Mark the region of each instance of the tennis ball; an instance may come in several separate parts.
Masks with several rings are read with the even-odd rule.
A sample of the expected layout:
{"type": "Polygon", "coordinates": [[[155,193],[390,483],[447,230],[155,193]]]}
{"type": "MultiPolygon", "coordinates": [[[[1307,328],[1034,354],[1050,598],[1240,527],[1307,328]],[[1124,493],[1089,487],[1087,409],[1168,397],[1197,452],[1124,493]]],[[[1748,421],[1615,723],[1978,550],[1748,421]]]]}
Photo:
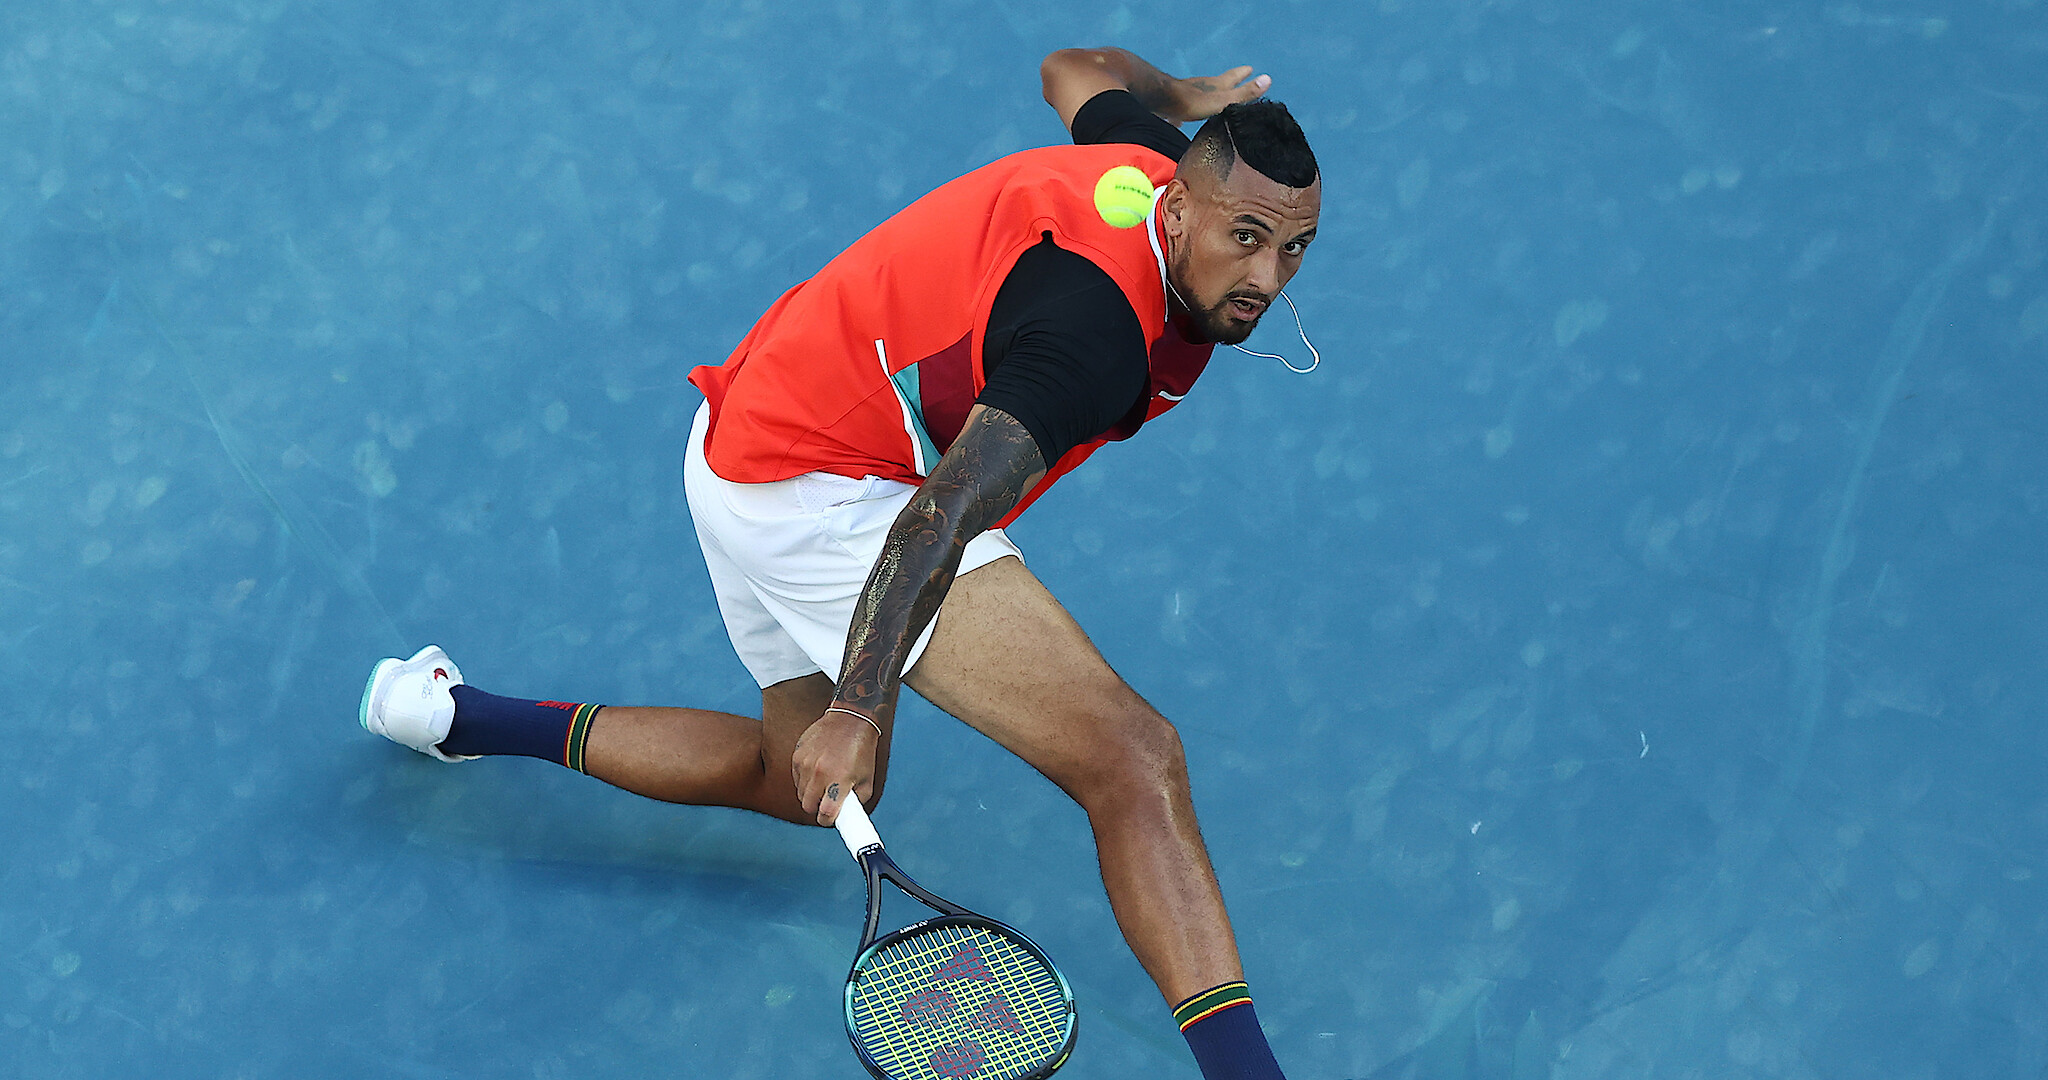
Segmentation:
{"type": "Polygon", "coordinates": [[[1154,195],[1154,186],[1144,172],[1131,165],[1120,165],[1107,170],[1097,182],[1094,194],[1096,209],[1105,222],[1117,228],[1132,228],[1142,223],[1150,210],[1154,195]]]}

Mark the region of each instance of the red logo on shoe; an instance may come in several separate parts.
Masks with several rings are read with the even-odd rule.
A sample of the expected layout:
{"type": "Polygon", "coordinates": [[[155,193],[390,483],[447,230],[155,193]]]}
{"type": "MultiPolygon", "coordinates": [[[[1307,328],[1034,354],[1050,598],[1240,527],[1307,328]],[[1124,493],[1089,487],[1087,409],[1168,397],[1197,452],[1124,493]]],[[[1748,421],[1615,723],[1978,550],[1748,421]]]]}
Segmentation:
{"type": "Polygon", "coordinates": [[[437,667],[433,671],[433,678],[445,680],[449,678],[445,669],[437,667]]]}

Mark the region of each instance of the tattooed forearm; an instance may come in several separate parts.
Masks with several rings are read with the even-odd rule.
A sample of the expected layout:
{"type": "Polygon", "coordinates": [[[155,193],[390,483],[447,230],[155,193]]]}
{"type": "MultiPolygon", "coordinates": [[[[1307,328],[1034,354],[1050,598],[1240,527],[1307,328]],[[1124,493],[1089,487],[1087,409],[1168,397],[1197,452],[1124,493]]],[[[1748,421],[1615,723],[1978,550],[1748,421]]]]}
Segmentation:
{"type": "Polygon", "coordinates": [[[976,405],[959,436],[896,519],[861,597],[850,628],[836,700],[875,716],[893,706],[903,665],[910,646],[937,612],[956,574],[966,543],[1006,515],[1046,470],[1034,439],[1016,419],[999,410],[976,405]]]}

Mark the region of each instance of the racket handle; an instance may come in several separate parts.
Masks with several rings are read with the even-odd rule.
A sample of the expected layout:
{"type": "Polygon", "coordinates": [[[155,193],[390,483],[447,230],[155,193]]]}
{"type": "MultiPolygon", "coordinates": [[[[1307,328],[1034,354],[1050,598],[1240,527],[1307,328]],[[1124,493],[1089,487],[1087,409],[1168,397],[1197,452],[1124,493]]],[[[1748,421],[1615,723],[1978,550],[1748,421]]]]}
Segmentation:
{"type": "Polygon", "coordinates": [[[850,853],[858,860],[864,852],[882,849],[882,842],[863,807],[857,794],[849,792],[842,804],[835,823],[840,836],[850,853]]]}

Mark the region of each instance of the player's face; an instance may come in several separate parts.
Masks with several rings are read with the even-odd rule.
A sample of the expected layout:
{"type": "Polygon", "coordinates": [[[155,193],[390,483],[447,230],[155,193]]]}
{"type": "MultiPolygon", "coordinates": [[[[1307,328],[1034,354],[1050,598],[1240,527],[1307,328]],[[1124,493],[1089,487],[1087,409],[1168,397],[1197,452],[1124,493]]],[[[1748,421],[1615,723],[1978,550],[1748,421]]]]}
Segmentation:
{"type": "Polygon", "coordinates": [[[1204,337],[1220,344],[1241,344],[1295,273],[1318,225],[1321,192],[1320,177],[1307,188],[1289,188],[1261,174],[1239,160],[1221,182],[1206,172],[1195,172],[1185,184],[1177,179],[1162,209],[1171,250],[1170,279],[1204,337]]]}

